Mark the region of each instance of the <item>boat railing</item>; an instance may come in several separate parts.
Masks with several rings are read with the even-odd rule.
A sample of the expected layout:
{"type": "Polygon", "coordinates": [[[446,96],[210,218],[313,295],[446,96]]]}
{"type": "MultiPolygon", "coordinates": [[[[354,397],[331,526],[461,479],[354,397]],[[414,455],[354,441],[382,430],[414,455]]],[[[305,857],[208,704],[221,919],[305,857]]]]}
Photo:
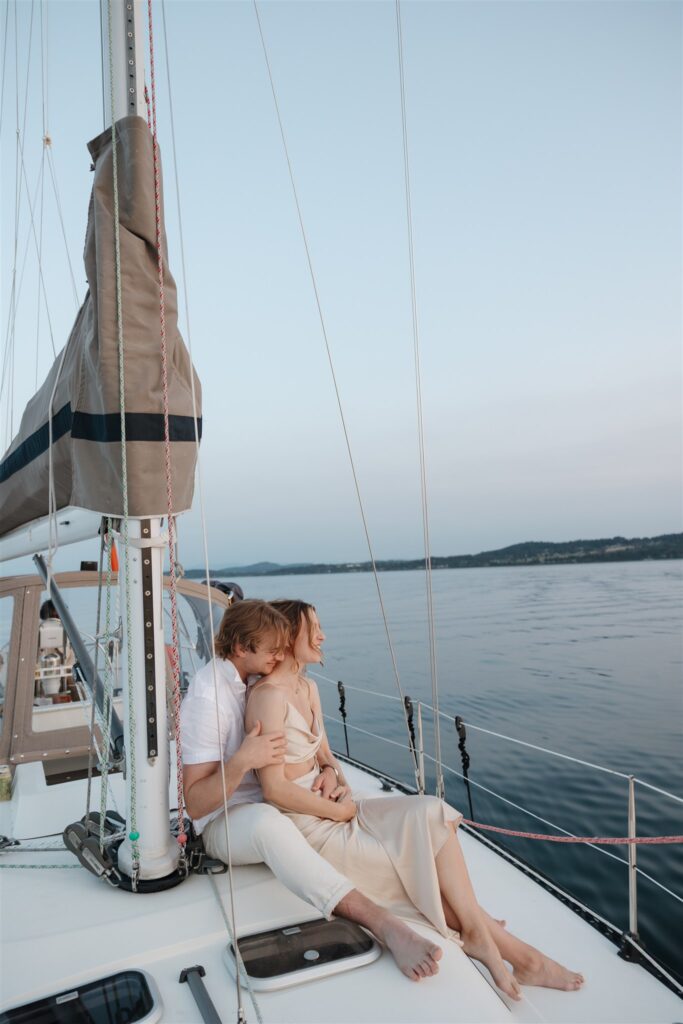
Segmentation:
{"type": "MultiPolygon", "coordinates": [[[[449,775],[464,780],[470,800],[470,811],[473,818],[470,787],[480,790],[497,800],[569,838],[578,839],[576,835],[559,824],[533,811],[469,777],[469,756],[465,748],[466,729],[479,733],[599,772],[620,778],[627,782],[628,822],[628,838],[636,840],[636,786],[642,787],[679,804],[683,804],[683,800],[680,796],[632,775],[480,726],[439,710],[439,718],[455,725],[459,736],[459,747],[462,759],[462,772],[443,761],[439,767],[434,757],[425,752],[423,734],[423,712],[434,715],[434,707],[426,702],[404,697],[407,715],[400,718],[408,721],[409,733],[408,739],[402,741],[350,723],[346,706],[346,691],[356,692],[383,701],[403,703],[398,696],[344,683],[317,672],[311,672],[315,679],[335,687],[338,693],[340,717],[324,714],[325,720],[343,727],[347,756],[351,753],[348,738],[349,731],[408,751],[414,760],[418,792],[424,793],[426,789],[425,761],[449,775]]],[[[637,843],[629,843],[627,858],[594,843],[584,842],[589,848],[628,867],[629,883],[629,924],[628,939],[637,940],[638,934],[637,876],[641,876],[679,903],[683,903],[683,897],[637,865],[637,843]]]]}

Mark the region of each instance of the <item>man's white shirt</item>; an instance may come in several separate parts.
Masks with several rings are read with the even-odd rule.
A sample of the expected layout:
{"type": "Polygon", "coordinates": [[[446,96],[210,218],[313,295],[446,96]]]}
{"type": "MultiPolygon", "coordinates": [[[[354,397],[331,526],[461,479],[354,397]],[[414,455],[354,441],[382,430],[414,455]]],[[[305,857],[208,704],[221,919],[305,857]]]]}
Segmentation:
{"type": "MultiPolygon", "coordinates": [[[[181,737],[182,757],[185,764],[198,764],[230,759],[239,749],[245,737],[244,718],[246,703],[246,686],[231,661],[215,658],[202,668],[194,677],[183,700],[181,708],[181,737]]],[[[259,802],[263,799],[261,788],[253,771],[248,771],[228,801],[228,806],[259,802]]],[[[222,805],[208,815],[193,821],[195,831],[200,834],[208,823],[223,812],[222,805]]]]}

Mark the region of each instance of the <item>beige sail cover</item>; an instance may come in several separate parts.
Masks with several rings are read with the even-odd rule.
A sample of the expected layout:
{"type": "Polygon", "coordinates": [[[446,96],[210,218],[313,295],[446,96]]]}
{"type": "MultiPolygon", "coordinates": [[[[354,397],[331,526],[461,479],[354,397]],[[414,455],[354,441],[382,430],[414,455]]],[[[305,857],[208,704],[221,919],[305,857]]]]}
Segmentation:
{"type": "MultiPolygon", "coordinates": [[[[51,444],[56,509],[75,506],[117,517],[123,515],[123,492],[116,279],[112,137],[110,128],[88,144],[94,163],[94,179],[85,242],[84,259],[89,288],[65,348],[58,356],[46,380],[26,408],[19,431],[0,463],[0,536],[49,512],[49,456],[51,444]],[[51,406],[52,437],[49,424],[51,406]]],[[[127,117],[116,123],[122,316],[124,357],[128,509],[130,516],[166,515],[168,508],[166,491],[159,285],[157,260],[153,144],[147,124],[140,117],[127,117]]],[[[177,290],[167,265],[167,244],[162,220],[162,241],[168,383],[168,397],[173,511],[180,512],[190,508],[193,493],[196,450],[191,386],[193,367],[177,326],[177,290]]],[[[197,433],[201,434],[200,384],[195,374],[197,433]]]]}

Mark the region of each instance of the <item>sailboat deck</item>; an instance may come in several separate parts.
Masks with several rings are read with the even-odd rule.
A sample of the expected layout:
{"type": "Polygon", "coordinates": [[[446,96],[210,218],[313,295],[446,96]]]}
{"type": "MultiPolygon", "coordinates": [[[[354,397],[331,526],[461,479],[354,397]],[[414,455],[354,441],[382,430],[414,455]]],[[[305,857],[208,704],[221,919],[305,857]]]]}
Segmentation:
{"type": "MultiPolygon", "coordinates": [[[[415,984],[403,977],[387,952],[370,965],[256,997],[264,1021],[281,1022],[459,1022],[538,1021],[645,1022],[681,1020],[682,1002],[640,967],[620,960],[612,943],[511,864],[468,835],[462,834],[462,843],[476,890],[487,909],[506,919],[511,930],[587,976],[584,990],[572,994],[525,987],[523,1002],[509,1006],[480,969],[454,944],[441,940],[445,952],[438,977],[415,984]]],[[[235,985],[223,960],[228,936],[211,878],[196,875],[169,892],[137,896],[113,889],[79,867],[67,870],[2,870],[3,1008],[19,1005],[124,969],[135,968],[149,972],[161,995],[164,1022],[194,1024],[201,1019],[188,985],[178,983],[181,970],[199,963],[206,969],[205,985],[223,1021],[236,1020],[235,985]],[[39,912],[28,914],[27,890],[39,912]]],[[[234,881],[238,934],[262,931],[315,918],[316,911],[283,888],[264,865],[234,869],[234,881]]],[[[46,816],[52,810],[62,823],[83,814],[85,781],[48,787],[41,783],[42,764],[20,766],[17,782],[22,792],[21,820],[11,818],[13,803],[0,805],[0,831],[15,836],[44,835],[46,816]],[[74,811],[72,818],[63,816],[68,803],[74,811]],[[43,828],[27,832],[40,819],[43,828]]],[[[68,853],[21,853],[3,852],[3,863],[76,864],[68,853]]],[[[380,782],[355,768],[347,770],[355,790],[379,796],[380,782]]],[[[228,892],[227,874],[214,879],[224,901],[228,892]]],[[[248,1021],[257,1020],[247,992],[243,997],[248,1021]]],[[[124,804],[120,777],[112,781],[117,803],[124,804]]],[[[437,937],[425,924],[424,933],[437,937]]]]}

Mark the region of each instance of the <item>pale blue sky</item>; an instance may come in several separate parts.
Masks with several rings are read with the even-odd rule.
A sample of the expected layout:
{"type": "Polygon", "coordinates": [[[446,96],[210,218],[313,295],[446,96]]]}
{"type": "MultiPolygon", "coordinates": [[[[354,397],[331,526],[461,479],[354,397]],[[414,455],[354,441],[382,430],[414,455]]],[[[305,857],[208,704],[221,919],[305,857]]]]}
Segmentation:
{"type": "MultiPolygon", "coordinates": [[[[652,534],[681,530],[681,406],[682,228],[681,205],[681,5],[677,3],[510,2],[406,2],[402,5],[427,458],[433,554],[472,552],[524,540],[652,534]]],[[[204,389],[203,473],[212,564],[364,559],[366,550],[251,2],[166,2],[194,358],[204,389]]],[[[422,543],[394,3],[277,3],[259,6],[377,557],[419,557],[422,543]]],[[[81,253],[90,183],[86,141],[101,130],[98,3],[49,0],[49,122],[72,259],[83,292],[81,253]]],[[[2,126],[2,342],[4,346],[13,249],[15,103],[12,4],[2,126]]],[[[45,281],[58,349],[75,313],[50,189],[45,188],[45,281]]],[[[35,382],[37,270],[29,253],[17,323],[14,424],[35,382]]],[[[157,69],[172,270],[180,274],[160,7],[156,12],[157,69]]],[[[25,154],[32,188],[38,179],[41,130],[39,50],[33,48],[25,154]]],[[[197,511],[182,524],[181,557],[188,568],[202,562],[197,511]]],[[[25,54],[31,3],[18,3],[19,47],[25,54]]],[[[48,334],[40,332],[39,377],[51,364],[48,334]]]]}

